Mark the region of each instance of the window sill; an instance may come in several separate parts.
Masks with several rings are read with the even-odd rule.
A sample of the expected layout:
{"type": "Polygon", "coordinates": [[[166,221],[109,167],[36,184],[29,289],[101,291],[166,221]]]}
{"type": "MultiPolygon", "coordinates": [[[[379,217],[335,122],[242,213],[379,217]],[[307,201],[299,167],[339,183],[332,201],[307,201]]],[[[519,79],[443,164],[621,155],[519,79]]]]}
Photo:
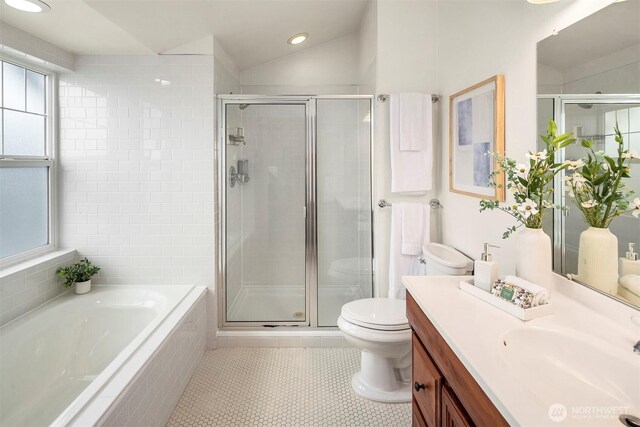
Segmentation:
{"type": "Polygon", "coordinates": [[[38,266],[44,267],[48,264],[56,264],[59,260],[69,256],[70,254],[74,254],[77,250],[73,249],[57,249],[39,256],[9,266],[4,268],[0,268],[0,279],[4,279],[28,269],[38,266]]]}

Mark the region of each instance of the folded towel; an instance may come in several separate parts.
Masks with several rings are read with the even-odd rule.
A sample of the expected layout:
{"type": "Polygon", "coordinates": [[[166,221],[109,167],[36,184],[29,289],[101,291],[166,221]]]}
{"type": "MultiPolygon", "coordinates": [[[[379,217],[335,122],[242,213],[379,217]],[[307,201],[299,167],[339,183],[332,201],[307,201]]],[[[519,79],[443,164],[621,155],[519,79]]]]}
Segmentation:
{"type": "Polygon", "coordinates": [[[629,274],[622,276],[619,280],[620,285],[626,289],[639,297],[640,297],[640,275],[634,274],[629,274]]]}
{"type": "Polygon", "coordinates": [[[428,125],[432,107],[431,96],[418,93],[404,93],[396,95],[399,111],[399,117],[400,121],[399,132],[399,147],[401,151],[421,151],[425,149],[426,132],[431,132],[431,127],[428,125]],[[429,112],[425,111],[427,108],[429,112]]]}
{"type": "Polygon", "coordinates": [[[401,253],[405,255],[421,255],[423,242],[423,226],[425,226],[423,216],[425,204],[417,203],[401,203],[401,249],[401,253]]]}
{"type": "Polygon", "coordinates": [[[390,99],[390,140],[391,162],[391,191],[398,193],[423,193],[432,189],[433,149],[432,132],[432,106],[429,95],[420,95],[429,98],[428,102],[422,101],[422,124],[405,128],[401,119],[401,109],[399,101],[399,95],[392,95],[390,99]],[[422,128],[420,137],[410,138],[407,146],[401,146],[402,134],[418,135],[418,127],[422,128]],[[406,151],[402,149],[408,147],[419,150],[406,151]]]}
{"type": "MultiPolygon", "coordinates": [[[[389,298],[402,299],[406,299],[406,291],[404,286],[401,281],[402,276],[411,275],[421,276],[426,274],[425,265],[420,263],[420,255],[404,255],[402,252],[402,204],[397,203],[392,206],[390,249],[389,280],[389,289],[388,294],[389,298]]],[[[422,230],[422,242],[429,242],[429,227],[427,226],[429,219],[428,205],[422,205],[423,209],[422,219],[423,223],[422,230]]]]}
{"type": "Polygon", "coordinates": [[[504,281],[519,287],[533,294],[533,298],[531,306],[534,307],[548,303],[550,298],[550,294],[548,290],[543,287],[516,276],[507,276],[504,281]]]}

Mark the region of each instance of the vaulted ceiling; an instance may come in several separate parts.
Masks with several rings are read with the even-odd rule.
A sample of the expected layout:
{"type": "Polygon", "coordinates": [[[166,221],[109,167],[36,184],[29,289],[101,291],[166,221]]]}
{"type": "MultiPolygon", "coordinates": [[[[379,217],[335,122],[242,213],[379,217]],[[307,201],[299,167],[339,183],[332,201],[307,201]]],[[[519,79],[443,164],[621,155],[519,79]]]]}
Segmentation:
{"type": "Polygon", "coordinates": [[[122,54],[165,53],[214,35],[241,70],[356,31],[366,6],[367,0],[45,0],[51,7],[51,12],[42,14],[31,14],[18,11],[0,2],[0,20],[1,20],[76,54],[122,54]],[[298,46],[286,45],[288,36],[300,32],[310,33],[308,41],[298,46]]]}

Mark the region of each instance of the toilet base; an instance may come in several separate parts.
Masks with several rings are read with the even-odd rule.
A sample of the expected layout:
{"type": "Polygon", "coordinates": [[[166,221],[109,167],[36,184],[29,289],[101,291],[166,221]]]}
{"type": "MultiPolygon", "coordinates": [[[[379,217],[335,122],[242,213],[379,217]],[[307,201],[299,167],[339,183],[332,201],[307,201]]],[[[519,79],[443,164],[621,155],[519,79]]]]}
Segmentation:
{"type": "Polygon", "coordinates": [[[383,403],[407,403],[411,402],[412,395],[410,383],[399,383],[399,388],[392,391],[387,391],[371,387],[371,386],[362,381],[361,376],[361,372],[358,372],[353,375],[351,383],[354,391],[359,395],[367,399],[383,403]]]}

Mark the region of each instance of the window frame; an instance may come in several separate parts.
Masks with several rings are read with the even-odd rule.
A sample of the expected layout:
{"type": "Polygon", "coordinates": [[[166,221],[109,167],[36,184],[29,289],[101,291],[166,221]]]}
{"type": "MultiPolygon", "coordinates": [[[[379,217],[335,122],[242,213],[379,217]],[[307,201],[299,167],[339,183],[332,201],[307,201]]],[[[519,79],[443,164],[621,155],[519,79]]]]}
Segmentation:
{"type": "MultiPolygon", "coordinates": [[[[0,168],[11,167],[48,167],[48,210],[47,214],[48,224],[48,244],[0,259],[0,269],[29,260],[56,250],[58,241],[57,221],[58,203],[58,189],[57,152],[59,132],[58,121],[58,76],[52,69],[44,67],[40,64],[0,53],[0,62],[6,62],[19,67],[45,75],[45,114],[46,119],[45,136],[45,156],[6,156],[0,153],[0,168]]],[[[1,133],[4,128],[0,128],[1,133]]]]}

